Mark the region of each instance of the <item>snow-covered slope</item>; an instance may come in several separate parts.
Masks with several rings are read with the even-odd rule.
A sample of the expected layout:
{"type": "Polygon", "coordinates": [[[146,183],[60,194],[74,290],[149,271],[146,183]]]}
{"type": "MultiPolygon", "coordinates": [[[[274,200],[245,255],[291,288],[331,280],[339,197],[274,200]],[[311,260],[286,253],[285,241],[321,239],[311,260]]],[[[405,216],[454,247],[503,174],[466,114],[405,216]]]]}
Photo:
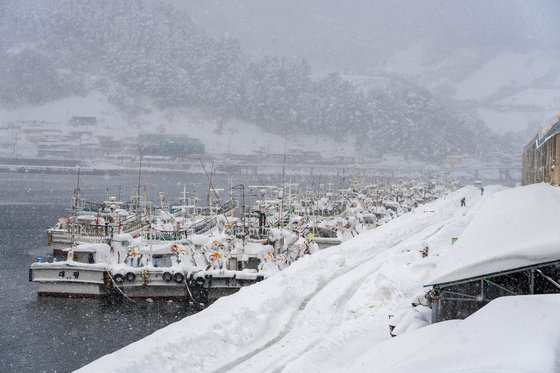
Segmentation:
{"type": "Polygon", "coordinates": [[[438,255],[443,254],[451,248],[451,239],[462,232],[486,198],[501,187],[488,187],[483,197],[475,187],[466,187],[444,198],[419,208],[385,225],[342,244],[303,258],[284,271],[258,284],[242,289],[239,293],[219,300],[206,310],[167,327],[140,341],[100,359],[81,369],[82,372],[115,371],[259,371],[338,371],[363,355],[367,346],[373,346],[389,339],[388,316],[408,308],[411,301],[431,274],[438,260],[438,255]],[[427,243],[430,247],[430,256],[422,259],[420,251],[427,243]],[[465,195],[468,208],[460,208],[459,201],[465,195]]]}
{"type": "Polygon", "coordinates": [[[524,132],[529,126],[530,131],[546,122],[557,113],[560,96],[560,72],[557,66],[560,57],[556,54],[536,49],[524,52],[496,51],[490,55],[485,55],[472,49],[458,48],[442,58],[435,60],[427,42],[419,42],[408,49],[391,57],[385,69],[393,73],[410,79],[438,94],[460,102],[468,109],[472,109],[487,126],[499,134],[509,131],[524,132]]]}

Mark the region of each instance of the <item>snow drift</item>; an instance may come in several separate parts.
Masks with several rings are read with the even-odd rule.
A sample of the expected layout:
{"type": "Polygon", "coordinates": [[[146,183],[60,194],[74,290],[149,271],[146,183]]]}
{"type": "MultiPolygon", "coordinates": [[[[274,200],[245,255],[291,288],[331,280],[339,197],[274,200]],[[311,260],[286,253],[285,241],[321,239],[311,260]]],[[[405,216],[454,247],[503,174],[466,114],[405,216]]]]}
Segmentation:
{"type": "Polygon", "coordinates": [[[397,373],[402,372],[470,372],[559,372],[560,366],[557,357],[560,346],[560,327],[557,321],[560,316],[560,295],[545,295],[505,297],[496,299],[480,310],[464,320],[451,320],[428,326],[369,349],[353,366],[350,371],[368,371],[397,373]]]}

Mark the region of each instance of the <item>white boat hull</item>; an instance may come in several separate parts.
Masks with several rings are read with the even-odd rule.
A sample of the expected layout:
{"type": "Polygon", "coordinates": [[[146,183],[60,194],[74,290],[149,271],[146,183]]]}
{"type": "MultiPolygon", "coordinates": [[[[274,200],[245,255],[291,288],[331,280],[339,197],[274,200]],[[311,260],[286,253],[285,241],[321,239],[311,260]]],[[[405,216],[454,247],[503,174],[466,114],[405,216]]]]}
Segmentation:
{"type": "Polygon", "coordinates": [[[38,283],[37,293],[42,296],[81,297],[98,297],[106,294],[104,277],[105,269],[103,268],[77,264],[77,265],[60,264],[52,263],[40,263],[31,265],[29,277],[30,281],[38,283]]]}
{"type": "Polygon", "coordinates": [[[91,297],[101,297],[107,294],[100,285],[96,284],[80,283],[72,283],[64,282],[54,283],[56,282],[49,283],[45,282],[43,283],[39,283],[37,289],[37,294],[40,296],[65,297],[84,297],[82,298],[91,297]]]}

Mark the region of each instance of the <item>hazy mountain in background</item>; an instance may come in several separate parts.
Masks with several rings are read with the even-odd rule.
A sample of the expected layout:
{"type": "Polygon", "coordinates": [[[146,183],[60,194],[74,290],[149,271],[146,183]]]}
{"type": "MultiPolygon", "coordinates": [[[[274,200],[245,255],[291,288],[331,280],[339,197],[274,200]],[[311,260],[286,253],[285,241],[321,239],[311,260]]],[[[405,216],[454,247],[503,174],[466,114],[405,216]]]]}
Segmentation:
{"type": "Polygon", "coordinates": [[[399,75],[429,90],[438,97],[460,101],[462,108],[481,118],[493,130],[502,133],[509,130],[520,131],[536,124],[545,124],[548,118],[557,113],[560,102],[560,59],[557,47],[560,43],[560,26],[556,18],[560,11],[560,3],[553,0],[526,1],[522,0],[451,1],[437,0],[416,1],[350,0],[303,0],[211,0],[206,1],[175,1],[176,6],[188,10],[194,21],[215,35],[228,35],[239,39],[243,48],[254,56],[276,55],[307,59],[316,70],[339,70],[349,74],[372,75],[387,73],[399,75]]]}
{"type": "MultiPolygon", "coordinates": [[[[361,32],[364,41],[392,24],[362,24],[340,3],[335,2],[323,12],[313,12],[320,2],[312,1],[301,6],[288,3],[264,10],[257,2],[237,2],[240,14],[254,14],[254,19],[264,23],[269,18],[276,18],[279,30],[289,26],[281,23],[299,11],[317,21],[307,30],[294,29],[292,35],[279,35],[279,42],[288,44],[299,34],[304,41],[309,36],[318,43],[331,37],[332,27],[326,27],[327,33],[322,35],[321,24],[337,17],[340,33],[333,39],[331,59],[325,57],[323,62],[361,59],[349,53],[354,50],[364,52],[371,60],[372,72],[348,71],[342,75],[336,72],[316,74],[325,64],[314,66],[299,57],[310,57],[314,64],[319,57],[286,53],[287,57],[250,56],[245,52],[266,51],[257,47],[242,48],[238,40],[248,36],[228,34],[209,36],[199,26],[200,14],[209,14],[214,8],[227,12],[231,5],[217,2],[209,3],[207,9],[190,6],[186,8],[195,14],[194,23],[188,14],[164,3],[128,0],[83,2],[69,0],[17,1],[4,1],[0,7],[0,94],[0,102],[5,109],[26,105],[42,105],[57,99],[99,92],[126,114],[128,124],[141,127],[142,116],[149,105],[161,110],[189,108],[202,111],[224,123],[230,120],[246,120],[272,133],[303,137],[314,143],[315,138],[351,139],[357,151],[372,155],[395,154],[408,158],[435,161],[449,154],[477,154],[481,151],[508,151],[512,146],[493,134],[474,116],[464,114],[454,100],[437,98],[422,86],[422,79],[405,79],[377,68],[392,57],[373,52],[382,50],[406,51],[412,44],[402,34],[377,35],[375,49],[347,45],[340,51],[336,40],[353,40],[351,34],[361,32]],[[325,12],[333,12],[327,20],[325,12]],[[260,10],[270,12],[259,16],[260,10]]],[[[391,5],[384,8],[365,8],[358,12],[375,11],[379,20],[403,10],[400,6],[391,5]]],[[[414,25],[402,25],[405,35],[414,36],[414,25]]],[[[253,31],[265,40],[268,34],[262,25],[253,31]]],[[[201,22],[205,27],[215,31],[217,23],[201,22]]],[[[333,70],[343,65],[333,64],[333,70]]]]}

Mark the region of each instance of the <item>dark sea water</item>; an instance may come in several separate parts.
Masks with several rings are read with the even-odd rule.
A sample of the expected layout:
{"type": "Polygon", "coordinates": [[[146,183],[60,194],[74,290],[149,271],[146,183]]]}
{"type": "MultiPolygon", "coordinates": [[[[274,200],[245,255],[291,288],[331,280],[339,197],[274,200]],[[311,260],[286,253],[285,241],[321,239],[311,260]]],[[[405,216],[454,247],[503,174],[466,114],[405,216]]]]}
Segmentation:
{"type": "MultiPolygon", "coordinates": [[[[46,229],[54,225],[59,217],[65,215],[65,209],[69,207],[72,191],[76,183],[76,175],[0,173],[0,372],[64,372],[71,371],[142,338],[167,325],[195,312],[182,302],[142,301],[138,304],[133,304],[126,300],[109,301],[93,299],[39,298],[36,294],[36,286],[28,281],[28,268],[37,256],[43,256],[52,252],[47,245],[46,229]]],[[[118,195],[119,189],[123,200],[133,193],[137,175],[110,176],[82,176],[79,184],[86,198],[95,201],[105,199],[108,187],[110,195],[118,195]]],[[[196,189],[199,194],[205,194],[207,189],[206,176],[196,175],[182,178],[164,175],[148,175],[144,180],[153,195],[158,191],[165,191],[171,200],[176,200],[185,183],[189,190],[196,189]]],[[[233,183],[273,183],[279,180],[238,180],[233,183]]],[[[229,178],[219,177],[214,179],[217,186],[227,186],[230,182],[229,178]]]]}

